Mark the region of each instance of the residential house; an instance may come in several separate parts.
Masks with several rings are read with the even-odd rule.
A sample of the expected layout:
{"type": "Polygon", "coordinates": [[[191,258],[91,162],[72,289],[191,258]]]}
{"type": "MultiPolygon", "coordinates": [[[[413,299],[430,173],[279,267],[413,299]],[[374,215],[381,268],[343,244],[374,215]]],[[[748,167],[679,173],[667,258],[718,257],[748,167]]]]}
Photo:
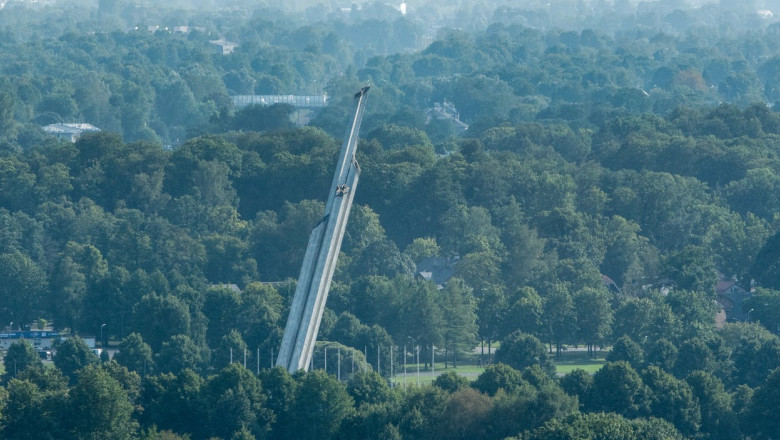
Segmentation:
{"type": "Polygon", "coordinates": [[[743,311],[742,303],[752,295],[749,290],[739,285],[736,281],[730,280],[722,280],[718,282],[716,289],[716,300],[719,304],[725,313],[727,321],[743,321],[747,320],[747,312],[743,311]]]}
{"type": "Polygon", "coordinates": [[[450,279],[455,276],[455,269],[460,257],[456,255],[451,257],[426,257],[418,263],[416,268],[415,277],[434,282],[438,288],[443,288],[450,279]]]}

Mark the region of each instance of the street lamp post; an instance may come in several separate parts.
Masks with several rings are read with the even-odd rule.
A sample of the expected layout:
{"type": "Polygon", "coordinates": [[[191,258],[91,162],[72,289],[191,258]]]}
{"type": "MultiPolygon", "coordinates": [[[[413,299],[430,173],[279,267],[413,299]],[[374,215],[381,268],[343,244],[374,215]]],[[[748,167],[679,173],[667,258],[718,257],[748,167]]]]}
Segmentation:
{"type": "Polygon", "coordinates": [[[103,335],[103,330],[106,325],[106,323],[103,323],[100,328],[100,332],[101,338],[100,336],[101,344],[101,348],[104,348],[105,345],[103,335]]]}
{"type": "Polygon", "coordinates": [[[419,373],[419,356],[420,348],[418,343],[417,345],[417,340],[414,338],[410,336],[407,337],[412,340],[413,344],[413,347],[415,347],[416,353],[417,358],[416,356],[417,381],[417,385],[419,388],[419,382],[420,378],[419,373]]]}
{"type": "Polygon", "coordinates": [[[408,387],[407,386],[407,348],[405,343],[404,345],[403,351],[404,355],[404,388],[408,387]]]}
{"type": "Polygon", "coordinates": [[[749,324],[750,320],[750,313],[755,310],[754,309],[750,309],[747,314],[747,321],[749,324]]]}
{"type": "Polygon", "coordinates": [[[416,360],[417,366],[417,385],[419,388],[420,384],[420,361],[419,363],[420,348],[419,343],[416,348],[416,352],[417,356],[416,360]]]}

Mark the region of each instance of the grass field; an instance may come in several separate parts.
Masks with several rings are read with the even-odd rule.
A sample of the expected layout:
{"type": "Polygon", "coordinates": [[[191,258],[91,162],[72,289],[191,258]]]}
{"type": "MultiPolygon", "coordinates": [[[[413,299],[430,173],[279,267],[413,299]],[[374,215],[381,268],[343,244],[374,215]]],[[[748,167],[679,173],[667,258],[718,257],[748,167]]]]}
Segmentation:
{"type": "MultiPolygon", "coordinates": [[[[568,351],[562,351],[559,357],[553,356],[557,374],[564,375],[576,369],[582,369],[591,374],[597,372],[605,363],[605,351],[597,351],[595,358],[590,357],[586,351],[572,350],[568,351]]],[[[477,354],[458,363],[458,367],[454,368],[451,363],[446,369],[443,362],[436,362],[433,372],[424,369],[424,365],[420,364],[419,385],[429,385],[438,375],[448,371],[453,371],[473,381],[484,371],[484,367],[479,365],[477,354]]],[[[416,364],[407,364],[405,376],[403,365],[395,366],[395,375],[393,382],[398,386],[416,386],[418,381],[416,364]]]]}
{"type": "Polygon", "coordinates": [[[599,370],[605,363],[605,352],[597,350],[595,358],[590,357],[586,351],[563,351],[558,358],[553,358],[556,366],[556,370],[559,375],[568,373],[576,369],[582,369],[592,374],[599,370]]]}

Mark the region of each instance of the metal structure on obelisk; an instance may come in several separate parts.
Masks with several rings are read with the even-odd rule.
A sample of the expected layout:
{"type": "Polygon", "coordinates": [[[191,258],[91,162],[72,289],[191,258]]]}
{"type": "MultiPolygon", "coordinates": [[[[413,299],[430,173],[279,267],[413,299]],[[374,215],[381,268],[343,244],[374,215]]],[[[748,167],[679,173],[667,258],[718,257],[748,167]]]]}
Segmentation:
{"type": "Polygon", "coordinates": [[[363,87],[354,97],[355,112],[351,125],[348,129],[340,154],[323,217],[314,228],[310,236],[276,364],[285,368],[292,373],[301,369],[308,369],[330,286],[344,234],[360,172],[360,168],[355,158],[359,130],[369,87],[363,87]]]}

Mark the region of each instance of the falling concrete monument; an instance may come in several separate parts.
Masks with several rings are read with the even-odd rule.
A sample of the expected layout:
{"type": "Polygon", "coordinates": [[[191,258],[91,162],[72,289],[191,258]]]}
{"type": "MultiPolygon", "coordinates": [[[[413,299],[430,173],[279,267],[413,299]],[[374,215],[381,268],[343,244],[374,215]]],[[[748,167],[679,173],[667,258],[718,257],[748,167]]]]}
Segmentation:
{"type": "Polygon", "coordinates": [[[355,112],[341,149],[324,215],[314,228],[310,236],[278,356],[275,365],[284,367],[291,373],[301,369],[307,370],[310,364],[313,350],[345,230],[360,172],[360,168],[355,157],[358,140],[358,135],[369,87],[364,87],[354,97],[355,112]]]}

